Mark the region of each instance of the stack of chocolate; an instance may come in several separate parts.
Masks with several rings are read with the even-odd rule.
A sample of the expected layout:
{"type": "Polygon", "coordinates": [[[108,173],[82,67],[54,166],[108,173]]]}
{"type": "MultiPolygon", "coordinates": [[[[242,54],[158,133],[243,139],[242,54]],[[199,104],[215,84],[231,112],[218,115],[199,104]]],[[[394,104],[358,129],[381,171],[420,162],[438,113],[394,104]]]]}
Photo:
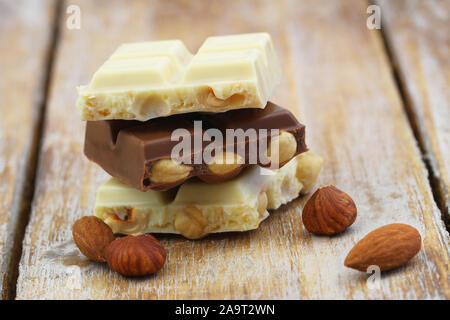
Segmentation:
{"type": "Polygon", "coordinates": [[[305,142],[305,129],[288,110],[267,101],[281,77],[270,35],[264,33],[209,37],[195,55],[191,54],[180,40],[175,40],[122,44],[94,75],[90,85],[80,87],[77,105],[83,120],[87,120],[84,154],[113,176],[98,189],[94,213],[111,227],[114,233],[126,234],[145,233],[177,233],[192,239],[199,238],[211,233],[230,231],[244,231],[254,229],[268,216],[268,209],[275,209],[311,189],[323,164],[321,157],[307,150],[305,142]]]}

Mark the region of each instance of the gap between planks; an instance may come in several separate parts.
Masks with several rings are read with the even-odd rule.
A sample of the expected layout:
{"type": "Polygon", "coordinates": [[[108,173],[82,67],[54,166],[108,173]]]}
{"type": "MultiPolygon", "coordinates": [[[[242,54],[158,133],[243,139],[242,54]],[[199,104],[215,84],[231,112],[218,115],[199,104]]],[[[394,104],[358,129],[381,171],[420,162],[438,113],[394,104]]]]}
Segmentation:
{"type": "MultiPolygon", "coordinates": [[[[406,84],[399,71],[400,66],[397,62],[395,52],[387,31],[382,27],[379,29],[381,37],[393,76],[395,84],[400,96],[404,110],[415,139],[419,147],[421,158],[427,170],[427,176],[434,200],[441,213],[441,217],[447,229],[450,233],[450,220],[449,207],[447,207],[442,186],[444,182],[439,179],[439,175],[433,170],[430,159],[426,156],[427,152],[425,145],[425,137],[422,136],[419,127],[417,116],[411,104],[411,100],[407,93],[406,84]]],[[[378,5],[378,3],[371,0],[370,4],[378,5]]]]}
{"type": "Polygon", "coordinates": [[[54,63],[53,62],[59,38],[60,25],[59,21],[62,13],[63,1],[56,1],[54,8],[53,18],[49,44],[46,55],[44,71],[41,76],[41,99],[36,103],[36,107],[33,112],[33,121],[30,140],[30,148],[26,154],[25,171],[22,177],[17,184],[17,190],[14,195],[14,199],[12,207],[13,214],[9,226],[12,231],[5,244],[7,264],[6,276],[3,280],[3,290],[1,298],[4,300],[11,300],[16,298],[16,289],[19,272],[19,265],[22,253],[22,246],[26,228],[29,221],[36,182],[37,169],[45,119],[47,101],[52,72],[54,63]]]}

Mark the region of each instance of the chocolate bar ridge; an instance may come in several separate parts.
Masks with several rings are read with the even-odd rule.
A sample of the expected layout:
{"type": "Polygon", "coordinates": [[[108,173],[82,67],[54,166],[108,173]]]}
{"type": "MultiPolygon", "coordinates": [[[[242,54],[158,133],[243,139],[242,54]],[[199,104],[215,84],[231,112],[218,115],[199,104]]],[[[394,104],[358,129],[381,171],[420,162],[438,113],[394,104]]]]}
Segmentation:
{"type": "Polygon", "coordinates": [[[280,68],[270,35],[264,32],[246,34],[219,36],[207,38],[196,54],[192,54],[180,40],[170,40],[130,43],[122,44],[102,65],[95,73],[88,85],[78,87],[77,107],[83,120],[133,119],[143,121],[164,116],[194,112],[224,112],[230,110],[244,108],[264,108],[275,87],[279,83],[281,76],[280,68]]]}
{"type": "MultiPolygon", "coordinates": [[[[215,128],[220,130],[225,138],[225,129],[241,129],[245,131],[250,128],[257,129],[267,129],[269,143],[272,138],[270,129],[280,129],[280,136],[284,132],[290,133],[296,141],[296,146],[289,158],[279,164],[281,166],[300,153],[307,151],[305,140],[305,126],[299,123],[290,111],[274,104],[269,102],[265,109],[241,109],[220,113],[193,113],[153,119],[145,122],[130,120],[113,120],[87,121],[84,151],[87,157],[98,164],[111,175],[129,185],[142,191],[150,189],[159,190],[167,190],[180,184],[193,176],[210,183],[224,181],[235,177],[244,167],[249,165],[248,149],[249,139],[245,138],[245,163],[233,167],[225,173],[221,174],[212,171],[207,163],[195,164],[185,164],[185,171],[181,177],[172,181],[159,181],[151,176],[155,174],[153,168],[158,161],[170,159],[172,148],[180,142],[171,140],[172,131],[178,129],[185,129],[189,133],[187,138],[191,140],[191,146],[194,146],[194,121],[202,119],[203,129],[202,134],[208,129],[215,128]]],[[[202,140],[202,150],[212,142],[202,140]]],[[[226,151],[226,140],[224,142],[222,151],[226,151]]],[[[260,162],[258,156],[258,165],[269,166],[260,162]]],[[[236,140],[232,149],[236,150],[236,140]]],[[[195,154],[191,154],[192,159],[195,154]]],[[[258,134],[257,139],[261,138],[258,134]]]]}

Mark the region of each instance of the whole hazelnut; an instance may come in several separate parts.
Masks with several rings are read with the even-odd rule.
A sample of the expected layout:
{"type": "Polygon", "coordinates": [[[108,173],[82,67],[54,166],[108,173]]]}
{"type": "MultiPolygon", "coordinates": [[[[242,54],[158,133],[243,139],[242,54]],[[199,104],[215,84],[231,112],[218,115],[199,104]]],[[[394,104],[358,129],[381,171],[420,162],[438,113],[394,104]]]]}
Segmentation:
{"type": "Polygon", "coordinates": [[[343,231],[355,221],[357,214],[357,209],[355,203],[349,195],[333,186],[326,186],[318,189],[311,197],[304,206],[302,216],[303,224],[308,231],[315,234],[324,235],[333,235],[343,231]]]}
{"type": "Polygon", "coordinates": [[[138,235],[139,236],[130,235],[114,240],[105,250],[106,260],[109,266],[115,271],[124,276],[142,276],[152,274],[161,269],[165,262],[166,256],[166,251],[158,241],[152,236],[148,234],[138,235]]]}
{"type": "Polygon", "coordinates": [[[115,238],[111,228],[100,219],[94,216],[85,216],[74,223],[72,230],[73,239],[80,251],[90,260],[101,262],[105,262],[105,249],[115,238]]]}

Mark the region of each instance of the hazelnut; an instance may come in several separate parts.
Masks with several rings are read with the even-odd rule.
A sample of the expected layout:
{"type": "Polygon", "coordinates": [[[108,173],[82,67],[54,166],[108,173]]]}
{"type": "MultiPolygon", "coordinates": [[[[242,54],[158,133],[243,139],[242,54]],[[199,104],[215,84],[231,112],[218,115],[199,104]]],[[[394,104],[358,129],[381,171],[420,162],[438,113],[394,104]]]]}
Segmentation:
{"type": "Polygon", "coordinates": [[[213,107],[224,107],[228,105],[228,103],[227,99],[225,100],[224,100],[217,98],[211,90],[208,95],[206,99],[206,104],[213,107]]]}
{"type": "Polygon", "coordinates": [[[264,214],[267,209],[268,204],[268,200],[266,192],[263,191],[259,193],[257,201],[257,210],[261,218],[264,214]]]}
{"type": "Polygon", "coordinates": [[[181,164],[176,162],[171,159],[163,159],[158,161],[151,167],[151,174],[150,181],[157,183],[170,183],[182,180],[188,177],[190,172],[193,168],[193,167],[181,164]]]}
{"type": "Polygon", "coordinates": [[[240,162],[242,161],[240,156],[234,153],[228,152],[224,152],[214,157],[214,158],[210,164],[208,164],[208,168],[213,174],[218,175],[224,175],[229,173],[235,170],[241,166],[240,162]]]}
{"type": "Polygon", "coordinates": [[[277,136],[272,137],[268,145],[267,150],[267,157],[273,165],[281,165],[288,161],[294,157],[297,149],[297,142],[293,134],[286,131],[283,131],[277,136]]]}
{"type": "Polygon", "coordinates": [[[115,271],[124,276],[143,276],[155,273],[164,265],[166,258],[166,251],[158,241],[152,236],[148,234],[138,235],[139,236],[130,235],[114,240],[105,250],[107,264],[115,271]]]}
{"type": "Polygon", "coordinates": [[[302,194],[308,193],[313,187],[316,182],[317,178],[319,174],[323,163],[323,159],[321,156],[309,151],[297,155],[297,167],[296,176],[299,181],[304,185],[301,191],[302,194]]]}
{"type": "Polygon", "coordinates": [[[104,216],[104,222],[107,223],[115,234],[121,233],[122,234],[134,234],[143,232],[147,225],[149,220],[150,216],[143,211],[135,208],[117,207],[107,212],[104,216]]]}
{"type": "Polygon", "coordinates": [[[355,221],[357,214],[357,209],[354,202],[349,195],[333,186],[326,186],[318,189],[311,197],[304,206],[302,216],[303,223],[306,229],[314,234],[329,235],[333,235],[343,231],[355,221]]]}
{"type": "Polygon", "coordinates": [[[94,261],[103,262],[105,261],[105,249],[115,238],[111,228],[100,219],[94,216],[86,216],[76,221],[73,226],[72,231],[74,242],[82,253],[89,259],[94,261]]]}
{"type": "Polygon", "coordinates": [[[187,238],[192,239],[197,239],[202,237],[206,235],[205,229],[208,225],[208,219],[203,216],[201,211],[197,208],[193,206],[188,206],[183,209],[176,212],[174,224],[174,228],[182,235],[187,238]]]}

